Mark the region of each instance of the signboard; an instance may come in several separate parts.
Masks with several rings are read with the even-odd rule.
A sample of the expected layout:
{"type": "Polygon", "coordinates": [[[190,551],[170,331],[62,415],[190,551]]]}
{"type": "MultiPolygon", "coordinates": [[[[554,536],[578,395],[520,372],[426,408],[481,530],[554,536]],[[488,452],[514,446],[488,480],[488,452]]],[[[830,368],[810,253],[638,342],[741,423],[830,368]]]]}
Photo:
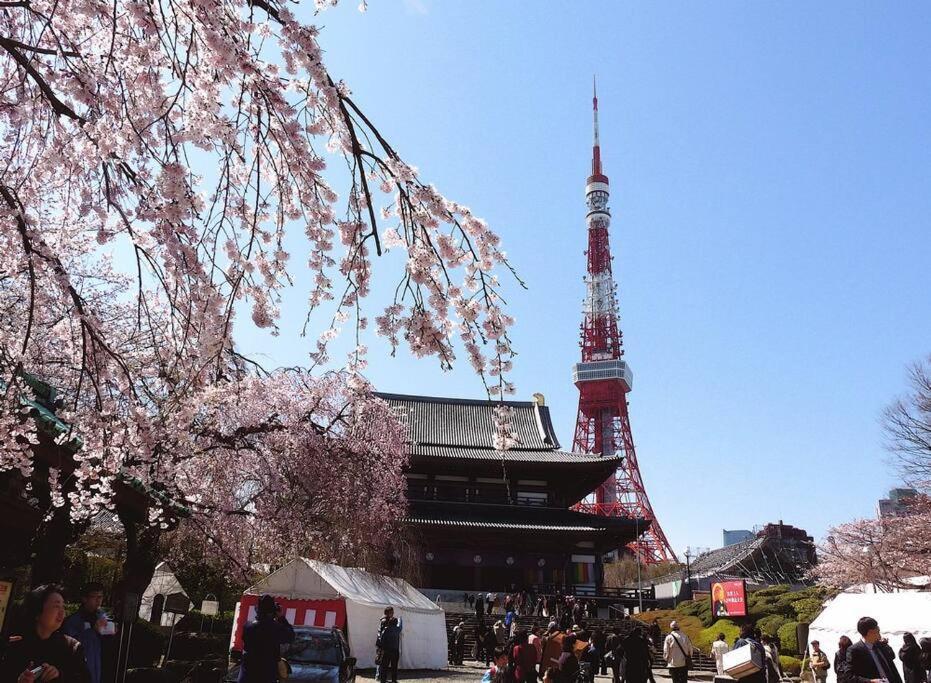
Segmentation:
{"type": "Polygon", "coordinates": [[[711,588],[712,616],[717,617],[738,617],[747,615],[746,589],[744,580],[713,582],[711,588]]]}
{"type": "MultiPolygon", "coordinates": [[[[345,602],[343,598],[328,600],[292,599],[275,596],[275,601],[280,607],[288,622],[294,626],[310,626],[343,628],[346,623],[346,611],[345,602]]],[[[240,651],[243,647],[242,636],[244,627],[248,622],[256,619],[256,611],[259,595],[245,594],[237,604],[233,630],[231,649],[240,651]]]]}
{"type": "Polygon", "coordinates": [[[13,582],[9,580],[0,580],[0,631],[2,631],[6,613],[11,597],[13,585],[13,582]]]}
{"type": "Polygon", "coordinates": [[[166,597],[164,604],[163,611],[167,613],[178,614],[187,614],[190,610],[190,600],[186,594],[178,592],[170,594],[166,597]]]}
{"type": "Polygon", "coordinates": [[[203,600],[200,611],[201,611],[202,615],[209,616],[214,616],[218,615],[219,611],[219,602],[215,600],[203,600]]]}

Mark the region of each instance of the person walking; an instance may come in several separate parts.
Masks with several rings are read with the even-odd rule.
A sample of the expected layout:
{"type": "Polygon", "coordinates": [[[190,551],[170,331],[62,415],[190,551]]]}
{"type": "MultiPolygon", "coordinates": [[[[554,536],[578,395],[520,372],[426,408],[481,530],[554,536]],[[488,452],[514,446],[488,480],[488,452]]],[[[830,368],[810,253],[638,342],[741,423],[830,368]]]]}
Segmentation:
{"type": "Polygon", "coordinates": [[[607,636],[603,628],[597,626],[592,633],[591,642],[597,654],[595,665],[595,673],[599,673],[603,676],[607,676],[607,664],[605,661],[607,636]]]}
{"type": "Polygon", "coordinates": [[[475,612],[477,620],[482,621],[485,611],[485,599],[484,594],[480,593],[476,595],[474,602],[475,612]]]}
{"type": "MultiPolygon", "coordinates": [[[[497,638],[492,628],[488,627],[486,630],[483,637],[483,643],[485,654],[486,664],[487,666],[489,661],[493,660],[495,651],[499,647],[497,638]]],[[[505,655],[507,654],[505,649],[505,655]]]]}
{"type": "Polygon", "coordinates": [[[628,683],[645,683],[648,679],[650,671],[651,658],[646,638],[641,629],[637,626],[623,641],[623,646],[625,658],[624,680],[628,683]]]}
{"type": "Polygon", "coordinates": [[[506,644],[507,636],[507,630],[505,626],[501,620],[497,620],[493,626],[493,631],[498,645],[502,646],[506,644]]]}
{"type": "Polygon", "coordinates": [[[390,680],[390,683],[397,683],[397,671],[400,654],[402,625],[400,618],[394,617],[394,611],[392,607],[387,607],[379,625],[379,629],[376,639],[376,650],[381,653],[378,658],[380,683],[385,683],[390,680]]]}
{"type": "Polygon", "coordinates": [[[777,645],[771,636],[767,635],[763,635],[760,640],[763,645],[766,658],[766,663],[769,668],[768,679],[771,683],[781,680],[782,674],[781,664],[779,658],[779,650],[777,645]]]}
{"type": "Polygon", "coordinates": [[[543,655],[543,640],[541,636],[541,628],[536,624],[534,624],[529,634],[528,639],[529,644],[533,646],[537,653],[537,662],[540,666],[540,673],[542,673],[544,669],[542,665],[543,655]]]}
{"type": "Polygon", "coordinates": [[[22,625],[13,632],[19,637],[16,641],[11,638],[0,659],[0,682],[32,683],[56,681],[54,683],[91,683],[91,675],[86,663],[82,645],[78,640],[65,634],[61,629],[64,619],[64,601],[62,589],[55,585],[42,585],[26,594],[21,609],[22,625]]]}
{"type": "Polygon", "coordinates": [[[927,679],[926,674],[921,661],[921,649],[914,635],[907,631],[903,636],[903,645],[899,652],[899,657],[902,662],[903,668],[903,683],[926,683],[927,679]]]}
{"type": "MultiPolygon", "coordinates": [[[[766,655],[765,650],[756,633],[753,624],[745,623],[740,627],[740,634],[734,645],[735,650],[748,644],[754,651],[758,652],[760,657],[765,660],[766,655]]],[[[767,669],[764,665],[764,668],[757,672],[744,677],[740,679],[743,683],[767,683],[767,669]]]]}
{"type": "Polygon", "coordinates": [[[927,683],[931,683],[931,638],[927,637],[923,637],[919,642],[921,653],[921,666],[925,673],[926,677],[927,683]]]}
{"type": "Polygon", "coordinates": [[[83,587],[79,609],[73,614],[65,619],[62,627],[64,634],[78,640],[82,647],[92,683],[100,683],[102,675],[102,635],[113,635],[107,631],[111,626],[106,614],[101,609],[103,597],[103,584],[96,582],[90,582],[83,587]]]}
{"type": "Polygon", "coordinates": [[[465,627],[465,622],[460,622],[453,630],[453,663],[459,665],[463,665],[466,632],[465,627]]]}
{"type": "Polygon", "coordinates": [[[815,640],[810,643],[810,651],[808,665],[813,677],[815,683],[825,683],[830,666],[827,655],[820,647],[819,641],[815,640]]]}
{"type": "Polygon", "coordinates": [[[243,654],[238,679],[238,683],[273,683],[278,680],[278,664],[281,658],[281,645],[294,641],[294,629],[282,613],[271,595],[265,594],[260,597],[256,610],[256,620],[248,623],[243,630],[243,654]]]}
{"type": "Polygon", "coordinates": [[[506,649],[502,647],[497,647],[492,654],[492,664],[485,673],[482,679],[482,683],[515,683],[512,675],[508,674],[508,655],[506,649]]]}
{"type": "Polygon", "coordinates": [[[611,670],[613,683],[621,683],[623,676],[623,671],[626,663],[622,639],[619,636],[616,631],[612,631],[606,638],[605,649],[606,649],[605,660],[611,670]]]}
{"type": "Polygon", "coordinates": [[[852,644],[851,640],[848,636],[844,635],[839,637],[838,646],[838,650],[835,654],[834,661],[834,671],[839,682],[843,677],[843,672],[846,668],[846,652],[852,644]]]}
{"type": "Polygon", "coordinates": [[[871,683],[878,680],[884,680],[890,683],[903,683],[900,675],[893,662],[894,654],[888,646],[883,644],[878,622],[873,617],[862,617],[857,624],[857,630],[861,637],[860,641],[850,646],[846,652],[846,666],[841,679],[841,683],[871,683]]]}
{"type": "Polygon", "coordinates": [[[521,629],[516,632],[514,639],[514,645],[511,654],[511,661],[513,661],[515,666],[514,671],[515,680],[519,683],[536,683],[537,679],[537,675],[536,666],[539,660],[536,647],[529,642],[529,637],[527,632],[521,629]]]}
{"type": "Polygon", "coordinates": [[[723,655],[731,650],[726,641],[725,633],[719,633],[711,648],[712,653],[715,659],[717,675],[722,676],[724,675],[723,662],[723,655]]]}
{"type": "Polygon", "coordinates": [[[671,631],[664,641],[663,654],[673,683],[685,683],[688,679],[688,665],[694,653],[694,648],[688,636],[681,632],[677,621],[671,621],[670,626],[671,631]]]}
{"type": "Polygon", "coordinates": [[[558,680],[559,683],[576,683],[579,677],[580,669],[579,662],[574,652],[574,648],[577,641],[574,636],[564,635],[562,641],[561,652],[557,664],[559,673],[558,680]]]}

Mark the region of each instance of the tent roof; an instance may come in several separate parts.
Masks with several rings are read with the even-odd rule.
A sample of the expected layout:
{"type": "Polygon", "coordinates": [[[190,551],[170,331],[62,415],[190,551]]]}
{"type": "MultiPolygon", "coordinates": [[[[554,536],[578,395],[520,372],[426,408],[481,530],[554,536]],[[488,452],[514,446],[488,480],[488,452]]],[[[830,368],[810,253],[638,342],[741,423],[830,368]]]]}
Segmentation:
{"type": "Polygon", "coordinates": [[[931,593],[910,592],[904,593],[855,594],[843,593],[834,598],[814,621],[810,627],[812,631],[816,630],[846,633],[856,632],[856,623],[861,617],[868,615],[876,619],[883,634],[902,634],[907,631],[912,633],[917,637],[931,636],[931,626],[927,618],[931,611],[931,593]]]}
{"type": "Polygon", "coordinates": [[[296,558],[247,589],[244,593],[251,594],[268,593],[296,598],[319,599],[341,597],[356,603],[381,608],[390,606],[418,612],[442,612],[442,609],[402,579],[373,574],[359,568],[348,568],[304,558],[296,558]]]}

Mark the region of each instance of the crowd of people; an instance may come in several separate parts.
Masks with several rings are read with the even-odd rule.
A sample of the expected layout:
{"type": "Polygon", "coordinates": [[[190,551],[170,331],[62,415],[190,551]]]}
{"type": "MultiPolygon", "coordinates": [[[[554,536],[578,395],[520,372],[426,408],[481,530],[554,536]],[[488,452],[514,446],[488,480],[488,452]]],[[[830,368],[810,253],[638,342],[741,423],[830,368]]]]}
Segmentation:
{"type": "MultiPolygon", "coordinates": [[[[508,611],[503,619],[489,625],[480,620],[475,628],[473,658],[484,663],[487,668],[483,680],[487,683],[535,683],[540,680],[552,683],[593,683],[596,674],[611,675],[614,683],[652,683],[653,645],[661,637],[658,624],[621,629],[585,628],[584,623],[563,627],[554,619],[544,628],[536,624],[528,629],[519,627],[513,611],[508,611]]],[[[452,630],[450,661],[455,664],[463,664],[467,625],[462,621],[452,630]]]]}
{"type": "MultiPolygon", "coordinates": [[[[841,636],[832,663],[818,640],[811,641],[804,663],[806,676],[816,683],[825,683],[832,666],[839,683],[931,683],[931,638],[922,638],[919,643],[912,633],[905,633],[899,652],[904,678],[895,666],[895,651],[882,636],[877,621],[870,617],[862,617],[855,626],[862,639],[855,644],[848,636],[841,636]]],[[[785,678],[780,659],[780,644],[777,638],[762,633],[750,623],[741,626],[740,634],[733,644],[733,650],[748,645],[762,653],[763,668],[759,671],[741,678],[742,683],[773,683],[785,678]]],[[[723,659],[725,654],[731,650],[722,632],[710,648],[716,661],[717,675],[725,675],[723,659]]]]}
{"type": "Polygon", "coordinates": [[[524,590],[500,595],[494,592],[482,593],[462,593],[462,606],[474,611],[479,618],[488,615],[513,613],[518,616],[534,616],[543,618],[560,620],[565,618],[570,625],[596,616],[597,608],[595,602],[557,591],[546,595],[524,590]]]}

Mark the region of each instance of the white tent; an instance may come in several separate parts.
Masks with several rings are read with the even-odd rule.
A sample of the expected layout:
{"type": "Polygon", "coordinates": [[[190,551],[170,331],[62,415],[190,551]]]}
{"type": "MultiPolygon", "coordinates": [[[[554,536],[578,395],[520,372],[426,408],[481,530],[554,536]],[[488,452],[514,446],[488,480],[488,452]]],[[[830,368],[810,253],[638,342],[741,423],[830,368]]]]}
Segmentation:
{"type": "Polygon", "coordinates": [[[896,653],[896,665],[901,675],[902,666],[897,654],[903,643],[903,633],[910,632],[918,639],[931,636],[931,593],[909,592],[905,593],[842,593],[832,600],[811,625],[809,631],[809,641],[818,640],[822,649],[829,655],[832,665],[828,675],[828,683],[836,683],[836,673],[833,669],[833,654],[837,651],[839,637],[846,634],[854,643],[861,639],[856,629],[857,621],[864,616],[870,616],[877,620],[882,634],[896,653]]]}
{"type": "Polygon", "coordinates": [[[326,599],[343,598],[345,602],[348,639],[352,654],[359,668],[369,668],[375,665],[375,642],[379,622],[386,607],[393,606],[395,615],[402,619],[402,637],[399,667],[403,669],[446,669],[448,660],[445,612],[404,580],[372,574],[357,568],[347,568],[298,557],[246,590],[246,594],[259,595],[265,593],[293,599],[326,599]]]}
{"type": "MultiPolygon", "coordinates": [[[[140,599],[139,612],[139,617],[146,621],[153,621],[153,609],[155,613],[154,618],[162,626],[172,626],[174,622],[180,620],[181,615],[171,614],[163,611],[164,600],[171,594],[181,593],[187,596],[186,592],[175,575],[171,570],[167,562],[162,561],[156,567],[152,579],[140,599]]],[[[189,607],[194,606],[189,601],[189,607]]]]}

